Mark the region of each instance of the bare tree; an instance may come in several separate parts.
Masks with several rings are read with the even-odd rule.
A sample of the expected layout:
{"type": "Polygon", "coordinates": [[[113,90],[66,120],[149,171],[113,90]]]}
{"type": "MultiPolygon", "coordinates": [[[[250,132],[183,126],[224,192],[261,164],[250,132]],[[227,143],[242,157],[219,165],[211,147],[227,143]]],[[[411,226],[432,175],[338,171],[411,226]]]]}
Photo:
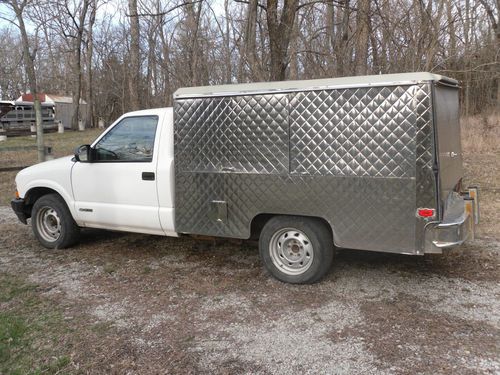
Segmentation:
{"type": "Polygon", "coordinates": [[[92,62],[93,56],[94,34],[94,26],[96,19],[97,5],[97,0],[91,0],[90,7],[90,15],[88,24],[87,39],[86,59],[87,71],[87,96],[88,110],[89,126],[94,128],[95,124],[95,113],[94,109],[93,70],[92,62]]]}
{"type": "Polygon", "coordinates": [[[244,51],[243,49],[244,56],[248,62],[251,80],[262,80],[261,67],[258,61],[256,47],[256,42],[257,34],[256,30],[257,22],[258,0],[249,0],[247,9],[245,29],[244,36],[244,51]]]}
{"type": "Polygon", "coordinates": [[[358,0],[357,21],[357,33],[356,37],[355,60],[355,71],[356,75],[366,75],[368,71],[368,49],[370,25],[370,0],[358,0]]]}
{"type": "Polygon", "coordinates": [[[278,0],[267,0],[267,25],[269,34],[270,52],[270,81],[280,81],[286,79],[286,71],[288,64],[288,50],[298,4],[298,0],[284,0],[281,16],[279,15],[278,6],[278,0]]]}
{"type": "Polygon", "coordinates": [[[11,7],[15,14],[17,21],[16,25],[19,29],[23,47],[23,59],[26,76],[27,76],[30,90],[33,98],[35,113],[36,123],[37,145],[38,161],[42,163],[45,159],[45,151],[43,135],[43,127],[41,109],[41,104],[38,95],[37,79],[35,69],[36,48],[30,48],[30,43],[25,24],[23,14],[29,2],[28,0],[2,0],[0,3],[3,3],[11,7]]]}
{"type": "Polygon", "coordinates": [[[496,0],[496,2],[485,0],[479,0],[481,4],[486,11],[489,19],[494,36],[494,45],[495,57],[493,67],[493,71],[496,72],[496,102],[495,106],[498,113],[500,113],[500,0],[496,0]]]}
{"type": "Polygon", "coordinates": [[[138,110],[140,107],[140,98],[139,100],[140,90],[139,86],[140,68],[140,27],[137,4],[137,0],[129,0],[128,4],[129,8],[130,22],[130,71],[129,86],[130,110],[138,110]]]}

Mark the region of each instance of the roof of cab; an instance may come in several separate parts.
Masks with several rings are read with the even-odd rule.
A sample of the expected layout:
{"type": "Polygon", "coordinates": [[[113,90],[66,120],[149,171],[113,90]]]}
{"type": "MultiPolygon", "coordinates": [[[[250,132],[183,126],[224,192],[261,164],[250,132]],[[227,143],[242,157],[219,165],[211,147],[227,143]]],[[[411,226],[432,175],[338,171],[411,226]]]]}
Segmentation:
{"type": "Polygon", "coordinates": [[[227,96],[253,94],[271,93],[318,90],[322,89],[341,88],[402,85],[433,81],[452,86],[458,86],[458,81],[444,76],[426,72],[374,75],[321,79],[288,81],[250,83],[192,87],[180,88],[173,94],[175,99],[212,96],[227,96]]]}

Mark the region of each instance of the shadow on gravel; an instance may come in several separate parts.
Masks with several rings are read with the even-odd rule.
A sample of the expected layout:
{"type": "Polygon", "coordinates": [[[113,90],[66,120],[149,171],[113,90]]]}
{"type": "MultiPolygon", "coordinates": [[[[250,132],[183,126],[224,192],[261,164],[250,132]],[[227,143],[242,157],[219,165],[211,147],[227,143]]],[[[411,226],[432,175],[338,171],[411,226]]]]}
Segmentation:
{"type": "MultiPolygon", "coordinates": [[[[199,262],[204,265],[214,267],[214,271],[229,272],[237,265],[240,270],[245,264],[254,265],[259,262],[257,242],[229,239],[197,239],[189,237],[175,238],[92,229],[85,229],[79,246],[72,253],[81,252],[82,258],[93,254],[106,257],[112,257],[118,262],[125,262],[129,259],[140,259],[152,261],[159,260],[164,256],[178,257],[178,261],[199,262]]],[[[345,268],[404,274],[409,276],[422,275],[436,275],[444,277],[455,277],[471,280],[497,280],[500,269],[497,261],[498,242],[487,240],[477,240],[458,249],[445,250],[443,254],[430,254],[422,256],[415,256],[348,249],[337,249],[330,275],[335,275],[338,270],[345,268]]]]}
{"type": "Polygon", "coordinates": [[[439,275],[445,277],[457,277],[469,280],[497,280],[500,273],[497,250],[481,241],[476,241],[458,248],[445,250],[442,254],[427,254],[423,256],[418,256],[373,252],[349,249],[338,249],[332,271],[334,274],[336,268],[348,266],[352,268],[368,269],[372,270],[386,267],[388,272],[408,273],[408,276],[417,274],[424,275],[439,275]]]}

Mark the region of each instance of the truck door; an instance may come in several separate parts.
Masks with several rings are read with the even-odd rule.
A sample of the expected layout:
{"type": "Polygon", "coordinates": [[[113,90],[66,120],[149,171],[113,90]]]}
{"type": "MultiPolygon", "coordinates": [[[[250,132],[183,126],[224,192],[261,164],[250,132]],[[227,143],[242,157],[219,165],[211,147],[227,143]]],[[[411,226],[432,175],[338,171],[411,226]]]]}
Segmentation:
{"type": "Polygon", "coordinates": [[[157,234],[164,234],[161,228],[159,216],[159,205],[156,184],[157,151],[160,129],[159,122],[161,118],[155,115],[124,117],[92,145],[93,161],[89,163],[79,162],[75,163],[72,170],[72,185],[78,222],[83,222],[84,226],[157,234]]]}
{"type": "Polygon", "coordinates": [[[444,85],[437,85],[434,87],[435,93],[434,97],[435,119],[438,143],[439,176],[441,199],[445,202],[448,195],[463,176],[460,128],[459,113],[459,92],[458,87],[452,87],[444,85]]]}

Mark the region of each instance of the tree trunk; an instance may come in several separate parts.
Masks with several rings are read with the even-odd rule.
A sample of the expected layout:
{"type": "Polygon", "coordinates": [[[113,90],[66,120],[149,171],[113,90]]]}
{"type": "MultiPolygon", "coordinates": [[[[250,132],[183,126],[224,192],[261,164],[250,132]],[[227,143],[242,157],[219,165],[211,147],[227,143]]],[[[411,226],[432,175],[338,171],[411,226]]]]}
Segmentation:
{"type": "Polygon", "coordinates": [[[140,43],[139,39],[140,35],[140,29],[137,4],[137,0],[129,0],[130,30],[130,64],[129,87],[130,110],[136,110],[140,109],[140,89],[139,85],[140,75],[140,43]]]}
{"type": "Polygon", "coordinates": [[[33,97],[36,124],[37,148],[38,161],[41,162],[45,161],[45,152],[43,132],[43,127],[41,111],[41,104],[38,95],[36,75],[34,63],[35,55],[30,52],[29,41],[23,17],[23,14],[25,3],[19,4],[16,0],[12,0],[10,4],[17,18],[23,46],[23,57],[26,75],[28,79],[30,90],[33,97]]]}
{"type": "Polygon", "coordinates": [[[26,31],[26,27],[24,23],[23,15],[24,7],[27,3],[19,4],[17,0],[13,0],[10,4],[16,15],[19,29],[21,33],[21,38],[23,45],[23,51],[24,67],[29,84],[30,91],[33,96],[33,104],[35,111],[36,133],[36,142],[38,158],[38,162],[42,162],[45,161],[45,146],[43,140],[42,106],[38,97],[38,86],[36,81],[35,64],[35,53],[31,54],[29,44],[28,34],[26,31]]]}
{"type": "Polygon", "coordinates": [[[166,105],[171,107],[172,103],[172,92],[170,76],[171,75],[170,70],[171,63],[170,58],[170,49],[169,42],[165,35],[163,27],[160,26],[159,34],[161,42],[162,57],[159,62],[163,77],[163,92],[166,99],[166,105]]]}
{"type": "Polygon", "coordinates": [[[336,45],[335,20],[336,14],[333,0],[327,0],[325,4],[326,8],[326,23],[326,31],[328,44],[325,49],[328,54],[327,59],[328,67],[328,71],[331,76],[335,70],[335,55],[336,45]]]}
{"type": "Polygon", "coordinates": [[[361,0],[358,2],[357,19],[357,34],[355,52],[355,75],[366,75],[368,71],[368,51],[369,33],[370,11],[370,0],[361,0]]]}
{"type": "Polygon", "coordinates": [[[290,70],[289,79],[294,80],[299,79],[299,73],[298,52],[298,47],[297,45],[299,32],[298,27],[298,20],[296,20],[293,26],[290,45],[290,70]]]}
{"type": "Polygon", "coordinates": [[[72,94],[73,110],[71,124],[72,129],[77,130],[80,117],[80,106],[82,79],[81,59],[82,49],[82,42],[85,26],[85,22],[89,5],[89,0],[84,0],[81,7],[79,17],[76,37],[73,45],[74,53],[73,57],[74,61],[73,69],[74,75],[73,96],[72,94]]]}
{"type": "Polygon", "coordinates": [[[295,16],[297,10],[298,0],[284,0],[283,8],[280,19],[278,16],[278,0],[268,0],[267,5],[267,23],[269,35],[270,53],[270,81],[283,81],[286,77],[286,71],[288,64],[287,57],[290,40],[292,33],[295,16]]]}
{"type": "Polygon", "coordinates": [[[189,3],[185,4],[185,9],[187,17],[186,23],[187,27],[189,46],[188,45],[189,55],[189,63],[191,82],[192,86],[202,85],[203,81],[200,69],[201,56],[200,45],[198,36],[199,32],[202,8],[202,3],[201,1],[196,9],[195,5],[197,4],[189,3]]]}
{"type": "Polygon", "coordinates": [[[224,81],[228,84],[232,82],[232,66],[231,55],[230,36],[230,32],[229,21],[230,17],[229,8],[229,0],[224,0],[225,22],[224,52],[225,62],[225,77],[224,81]]]}
{"type": "Polygon", "coordinates": [[[92,64],[93,52],[93,28],[95,21],[96,17],[97,5],[97,1],[93,0],[92,2],[89,22],[88,33],[87,63],[87,73],[88,71],[87,80],[87,95],[88,111],[89,125],[91,128],[95,126],[94,95],[93,88],[93,68],[92,64]]]}
{"type": "Polygon", "coordinates": [[[249,0],[248,8],[247,13],[246,28],[244,38],[244,54],[248,64],[250,75],[251,80],[253,81],[257,80],[261,81],[262,80],[261,68],[257,58],[256,45],[256,36],[257,38],[256,30],[257,18],[258,4],[258,0],[249,0]]]}
{"type": "Polygon", "coordinates": [[[345,66],[350,60],[347,49],[349,38],[349,31],[350,9],[350,0],[344,0],[342,4],[342,13],[337,12],[337,24],[341,25],[341,29],[337,32],[336,47],[336,52],[335,50],[337,64],[336,69],[336,76],[342,76],[346,74],[346,70],[345,66]]]}
{"type": "Polygon", "coordinates": [[[492,66],[493,72],[496,73],[496,99],[494,105],[496,113],[500,114],[500,66],[498,54],[498,51],[500,51],[500,0],[496,0],[496,13],[492,8],[486,0],[480,0],[480,2],[484,7],[489,18],[491,23],[494,35],[494,43],[496,54],[496,64],[492,66]]]}

